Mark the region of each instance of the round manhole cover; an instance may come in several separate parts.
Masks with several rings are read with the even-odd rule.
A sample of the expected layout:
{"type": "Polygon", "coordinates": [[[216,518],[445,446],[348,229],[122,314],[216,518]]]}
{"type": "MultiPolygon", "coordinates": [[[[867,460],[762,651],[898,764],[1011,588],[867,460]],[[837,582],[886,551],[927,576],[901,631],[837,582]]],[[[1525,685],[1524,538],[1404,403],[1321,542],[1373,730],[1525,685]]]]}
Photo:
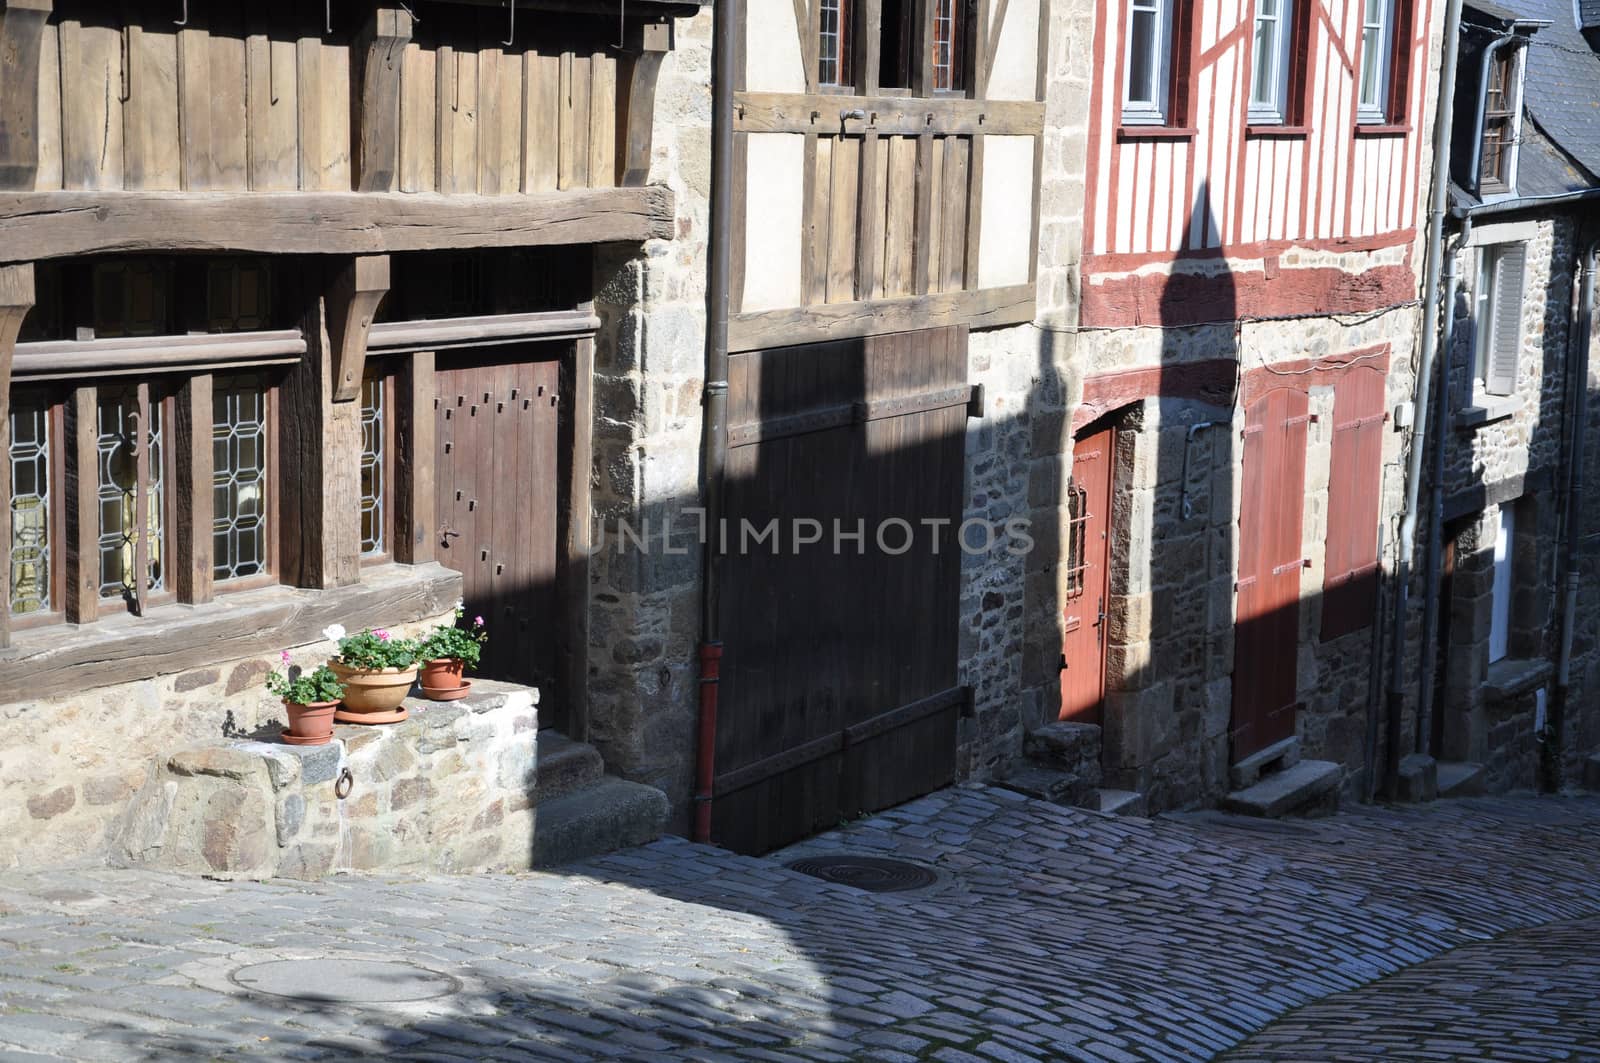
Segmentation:
{"type": "Polygon", "coordinates": [[[462,985],[453,977],[405,963],[350,959],[312,959],[275,961],[246,966],[233,972],[229,978],[237,985],[251,991],[314,1002],[369,1003],[401,1003],[434,999],[458,992],[462,985]]]}
{"type": "Polygon", "coordinates": [[[927,868],[902,860],[863,856],[820,856],[796,860],[786,865],[789,869],[828,881],[846,885],[872,892],[897,892],[921,889],[937,882],[937,875],[927,868]]]}

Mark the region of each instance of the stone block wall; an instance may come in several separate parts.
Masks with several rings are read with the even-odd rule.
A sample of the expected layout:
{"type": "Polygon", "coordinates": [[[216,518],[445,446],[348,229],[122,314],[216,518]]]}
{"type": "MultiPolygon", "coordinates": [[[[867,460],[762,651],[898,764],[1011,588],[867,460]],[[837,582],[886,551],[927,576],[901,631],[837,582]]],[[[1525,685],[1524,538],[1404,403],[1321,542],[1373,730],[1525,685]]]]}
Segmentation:
{"type": "Polygon", "coordinates": [[[594,459],[595,552],[591,561],[588,740],[597,746],[611,771],[665,791],[673,804],[675,830],[686,830],[695,751],[701,559],[696,515],[684,512],[699,505],[706,306],[705,290],[710,182],[710,128],[711,10],[675,22],[675,45],[662,64],[656,94],[650,182],[673,188],[678,226],[673,241],[650,241],[639,251],[599,249],[596,309],[603,322],[596,343],[594,459]],[[622,536],[623,523],[651,542],[641,551],[622,536]]]}
{"type": "MultiPolygon", "coordinates": [[[[264,687],[266,673],[282,665],[275,649],[269,654],[224,660],[187,671],[60,696],[0,705],[0,867],[102,863],[109,853],[108,832],[147,781],[151,764],[175,751],[233,739],[275,736],[286,726],[282,705],[264,687]]],[[[287,647],[298,665],[315,665],[334,651],[326,641],[287,647]]],[[[449,611],[411,623],[390,625],[397,634],[407,638],[451,619],[449,611]]]]}
{"type": "Polygon", "coordinates": [[[478,679],[470,696],[454,703],[410,703],[411,719],[385,726],[336,726],[333,744],[308,748],[248,740],[202,746],[163,756],[147,767],[145,782],[110,830],[111,859],[115,864],[231,877],[315,879],[337,871],[477,872],[527,869],[531,864],[537,731],[535,690],[478,679]]]}

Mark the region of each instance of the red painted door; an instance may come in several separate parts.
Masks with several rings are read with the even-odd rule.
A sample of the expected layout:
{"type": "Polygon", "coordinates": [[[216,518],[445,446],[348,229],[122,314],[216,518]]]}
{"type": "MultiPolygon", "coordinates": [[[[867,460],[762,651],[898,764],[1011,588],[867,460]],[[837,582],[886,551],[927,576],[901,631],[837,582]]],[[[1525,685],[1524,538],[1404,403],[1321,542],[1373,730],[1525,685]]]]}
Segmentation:
{"type": "Polygon", "coordinates": [[[1060,719],[1099,724],[1103,699],[1106,645],[1104,617],[1108,584],[1108,559],[1114,430],[1108,427],[1078,440],[1074,445],[1072,474],[1068,490],[1067,566],[1065,582],[1063,658],[1060,719]]]}
{"type": "Polygon", "coordinates": [[[1231,735],[1234,762],[1295,734],[1300,584],[1304,565],[1302,521],[1309,398],[1306,392],[1284,386],[1268,392],[1247,407],[1242,457],[1242,476],[1231,735]]]}

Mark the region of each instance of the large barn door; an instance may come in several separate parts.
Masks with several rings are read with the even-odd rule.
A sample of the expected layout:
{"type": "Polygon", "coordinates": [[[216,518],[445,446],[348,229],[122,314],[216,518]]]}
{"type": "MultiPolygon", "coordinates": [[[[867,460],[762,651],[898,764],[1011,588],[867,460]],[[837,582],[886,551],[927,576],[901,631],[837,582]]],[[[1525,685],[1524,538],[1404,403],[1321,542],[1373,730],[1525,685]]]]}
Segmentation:
{"type": "Polygon", "coordinates": [[[717,744],[713,839],[737,851],[761,853],[837,824],[842,817],[891,806],[951,782],[955,772],[956,717],[966,697],[955,678],[961,553],[956,541],[964,495],[964,445],[968,398],[965,329],[952,328],[734,355],[730,367],[730,446],[725,493],[728,540],[721,573],[721,622],[724,644],[717,744]],[[749,540],[774,526],[776,539],[749,540]]]}
{"type": "Polygon", "coordinates": [[[1231,737],[1234,762],[1295,734],[1300,583],[1303,567],[1302,519],[1308,416],[1308,393],[1284,387],[1273,389],[1247,407],[1243,451],[1231,737]]]}
{"type": "MultiPolygon", "coordinates": [[[[441,352],[436,373],[435,475],[440,562],[462,573],[466,616],[483,615],[490,635],[477,674],[538,686],[547,693],[555,693],[557,626],[562,615],[556,591],[558,506],[558,360],[515,361],[517,347],[486,351],[441,352]]],[[[541,725],[554,723],[544,710],[559,711],[563,698],[551,696],[541,706],[541,725]]],[[[522,358],[534,357],[527,348],[520,348],[522,358]]]]}

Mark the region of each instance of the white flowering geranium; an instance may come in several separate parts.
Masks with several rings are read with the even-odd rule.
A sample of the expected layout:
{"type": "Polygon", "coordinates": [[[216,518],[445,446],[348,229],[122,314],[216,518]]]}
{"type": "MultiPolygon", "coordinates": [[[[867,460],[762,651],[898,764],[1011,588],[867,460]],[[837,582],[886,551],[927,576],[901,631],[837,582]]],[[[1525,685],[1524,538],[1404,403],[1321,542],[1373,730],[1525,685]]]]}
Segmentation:
{"type": "Polygon", "coordinates": [[[332,642],[337,643],[344,639],[347,633],[345,628],[339,624],[333,624],[322,630],[323,637],[332,642]]]}

